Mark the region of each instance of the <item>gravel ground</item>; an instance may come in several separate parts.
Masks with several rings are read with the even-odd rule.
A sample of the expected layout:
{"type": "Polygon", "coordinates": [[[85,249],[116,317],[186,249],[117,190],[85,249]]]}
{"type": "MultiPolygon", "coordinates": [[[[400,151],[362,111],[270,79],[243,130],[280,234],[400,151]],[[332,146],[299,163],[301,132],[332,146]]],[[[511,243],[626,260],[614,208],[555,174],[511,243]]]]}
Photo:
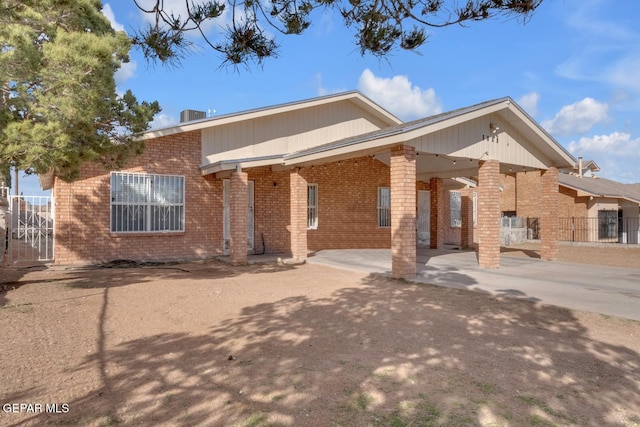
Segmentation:
{"type": "MultiPolygon", "coordinates": [[[[168,265],[0,270],[0,339],[3,344],[0,359],[0,425],[327,426],[640,426],[640,322],[489,296],[479,293],[421,285],[306,264],[298,266],[259,265],[235,268],[214,261],[168,265]]],[[[640,250],[561,246],[561,259],[639,268],[640,250]]],[[[534,256],[538,247],[524,245],[504,252],[510,256],[534,256]]]]}

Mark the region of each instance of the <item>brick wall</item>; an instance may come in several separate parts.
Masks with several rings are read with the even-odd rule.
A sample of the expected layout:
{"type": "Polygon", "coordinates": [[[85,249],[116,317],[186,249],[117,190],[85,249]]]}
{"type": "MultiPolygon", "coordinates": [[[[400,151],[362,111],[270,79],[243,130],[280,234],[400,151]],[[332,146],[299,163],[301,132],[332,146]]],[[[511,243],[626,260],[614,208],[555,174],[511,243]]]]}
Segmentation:
{"type": "Polygon", "coordinates": [[[391,201],[392,277],[410,279],[416,276],[416,153],[415,148],[408,146],[401,146],[391,149],[391,165],[390,169],[391,189],[391,201]]]}
{"type": "Polygon", "coordinates": [[[430,221],[431,228],[430,235],[431,239],[430,248],[435,249],[443,248],[444,242],[445,228],[449,226],[445,217],[449,210],[445,210],[445,192],[443,186],[443,182],[441,178],[431,178],[430,181],[431,192],[430,199],[431,200],[430,221]]]}
{"type": "Polygon", "coordinates": [[[247,264],[248,232],[248,175],[244,172],[235,172],[231,175],[229,192],[230,221],[230,258],[233,265],[247,264]]]}
{"type": "Polygon", "coordinates": [[[390,187],[390,176],[389,167],[376,159],[367,156],[313,167],[303,167],[300,172],[309,184],[314,183],[318,185],[318,227],[314,230],[308,230],[308,246],[309,250],[352,248],[390,248],[390,228],[378,227],[377,212],[377,199],[378,187],[390,187]]]}
{"type": "Polygon", "coordinates": [[[201,158],[199,131],[160,138],[147,142],[145,153],[130,160],[125,170],[131,172],[181,175],[185,176],[185,232],[169,234],[145,234],[127,235],[110,233],[110,173],[99,166],[94,164],[83,166],[80,179],[72,183],[66,183],[57,178],[54,186],[56,226],[55,232],[56,244],[56,264],[105,262],[116,259],[155,260],[175,260],[211,257],[222,252],[222,182],[201,176],[198,168],[201,158]]]}
{"type": "MultiPolygon", "coordinates": [[[[526,172],[518,172],[515,177],[515,191],[512,197],[509,181],[511,181],[503,175],[501,179],[505,189],[501,194],[501,210],[516,210],[518,216],[539,218],[542,214],[541,207],[542,181],[542,171],[528,171],[526,172]],[[511,209],[513,196],[515,196],[515,209],[511,209]]],[[[576,191],[565,187],[559,186],[558,205],[558,213],[560,217],[586,217],[588,214],[588,209],[589,197],[578,197],[576,191]]]]}
{"type": "Polygon", "coordinates": [[[516,194],[516,174],[502,174],[500,177],[500,184],[503,188],[500,195],[500,208],[501,212],[508,211],[517,211],[516,194]]]}
{"type": "Polygon", "coordinates": [[[297,167],[296,168],[290,172],[290,221],[289,228],[291,235],[290,253],[293,258],[297,260],[303,260],[307,258],[308,245],[307,241],[308,205],[308,183],[302,175],[297,167]]]}
{"type": "Polygon", "coordinates": [[[577,196],[577,191],[575,190],[560,186],[559,189],[558,201],[559,211],[559,216],[567,218],[570,217],[588,217],[588,208],[589,198],[588,196],[580,197],[577,196]]]}
{"type": "Polygon", "coordinates": [[[290,232],[288,228],[290,221],[290,200],[289,196],[290,182],[290,171],[272,172],[270,167],[266,166],[247,170],[249,180],[254,180],[254,252],[259,253],[288,253],[290,249],[290,232]]]}
{"type": "Polygon", "coordinates": [[[540,211],[541,177],[541,171],[537,171],[518,172],[516,175],[516,211],[518,216],[523,217],[540,217],[540,211]]]}
{"type": "Polygon", "coordinates": [[[500,217],[499,201],[500,193],[499,189],[500,181],[500,163],[496,160],[490,160],[479,163],[479,182],[478,191],[477,224],[476,231],[478,242],[478,260],[480,267],[487,268],[498,268],[500,264],[500,225],[499,221],[500,217]]]}
{"type": "MultiPolygon", "coordinates": [[[[54,193],[56,204],[56,262],[60,264],[105,262],[116,259],[153,260],[178,260],[206,258],[223,254],[223,190],[222,179],[216,179],[214,175],[202,177],[199,170],[201,160],[199,131],[149,140],[144,154],[131,160],[124,171],[158,174],[183,175],[185,179],[185,233],[118,235],[110,232],[110,173],[97,165],[85,165],[80,179],[70,184],[56,179],[54,193]]],[[[318,184],[318,227],[314,230],[307,230],[307,246],[309,250],[336,248],[389,248],[391,244],[391,228],[378,226],[377,209],[378,187],[390,187],[390,168],[371,156],[352,159],[299,169],[300,176],[308,182],[318,184]]],[[[248,180],[254,181],[254,251],[258,253],[291,252],[290,170],[273,172],[269,166],[245,170],[248,180]]],[[[451,229],[449,222],[449,196],[443,197],[442,216],[446,230],[440,233],[453,243],[460,243],[460,229],[451,229]]],[[[416,189],[431,190],[430,183],[416,182],[416,189]]]]}
{"type": "Polygon", "coordinates": [[[549,169],[542,172],[541,181],[541,186],[542,190],[541,195],[540,238],[541,240],[541,258],[545,260],[556,260],[558,256],[558,232],[559,220],[558,215],[559,211],[558,200],[559,189],[558,182],[558,168],[550,167],[549,169]]]}

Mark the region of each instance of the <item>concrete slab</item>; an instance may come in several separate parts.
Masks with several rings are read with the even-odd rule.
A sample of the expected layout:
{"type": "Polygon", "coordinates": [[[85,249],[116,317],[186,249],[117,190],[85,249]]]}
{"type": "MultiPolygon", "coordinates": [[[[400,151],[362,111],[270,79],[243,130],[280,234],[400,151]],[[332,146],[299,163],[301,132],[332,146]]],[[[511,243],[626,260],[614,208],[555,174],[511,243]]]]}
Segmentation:
{"type": "MultiPolygon", "coordinates": [[[[631,319],[640,320],[640,270],[560,262],[543,261],[539,259],[502,256],[500,269],[480,269],[477,264],[476,253],[472,251],[446,250],[435,250],[419,248],[417,255],[417,282],[490,293],[494,295],[515,298],[631,319]]],[[[389,249],[364,249],[360,250],[328,250],[316,252],[306,262],[363,272],[391,275],[391,253],[389,249]]]]}

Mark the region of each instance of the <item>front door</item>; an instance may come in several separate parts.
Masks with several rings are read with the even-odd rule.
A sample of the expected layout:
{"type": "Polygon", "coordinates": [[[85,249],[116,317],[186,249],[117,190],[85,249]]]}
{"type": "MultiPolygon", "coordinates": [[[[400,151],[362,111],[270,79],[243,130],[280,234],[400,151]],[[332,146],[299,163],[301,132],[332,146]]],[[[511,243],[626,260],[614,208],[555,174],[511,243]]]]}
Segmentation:
{"type": "MultiPolygon", "coordinates": [[[[223,179],[223,249],[225,254],[230,254],[230,249],[231,226],[230,223],[230,179],[223,179]]],[[[248,181],[247,196],[248,194],[248,202],[247,241],[248,251],[253,251],[254,247],[254,181],[248,181]]]]}
{"type": "Polygon", "coordinates": [[[418,245],[430,245],[430,191],[422,190],[418,190],[418,203],[417,226],[417,241],[418,245]]]}

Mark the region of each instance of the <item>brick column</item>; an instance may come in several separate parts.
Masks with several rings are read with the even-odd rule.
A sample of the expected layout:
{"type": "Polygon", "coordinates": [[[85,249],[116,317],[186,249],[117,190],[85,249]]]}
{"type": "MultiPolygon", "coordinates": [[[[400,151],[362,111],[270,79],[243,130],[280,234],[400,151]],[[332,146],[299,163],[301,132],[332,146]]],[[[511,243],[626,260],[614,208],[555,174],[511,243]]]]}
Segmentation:
{"type": "Polygon", "coordinates": [[[408,146],[398,146],[391,149],[390,174],[391,212],[391,236],[392,264],[392,276],[396,278],[411,279],[416,276],[416,152],[414,147],[408,146]]]}
{"type": "Polygon", "coordinates": [[[431,191],[430,196],[430,249],[438,249],[442,248],[444,244],[446,223],[445,220],[445,195],[443,182],[442,178],[430,178],[430,187],[431,191]]]}
{"type": "Polygon", "coordinates": [[[462,218],[461,233],[461,246],[464,248],[469,248],[473,247],[473,234],[474,230],[473,225],[473,196],[474,188],[466,188],[461,190],[461,214],[462,218]]]}
{"type": "Polygon", "coordinates": [[[300,175],[298,169],[293,169],[290,174],[290,248],[292,258],[296,261],[304,261],[307,257],[307,213],[308,203],[307,199],[308,195],[307,182],[305,178],[300,175]]]}
{"type": "Polygon", "coordinates": [[[499,190],[500,180],[500,163],[496,160],[488,160],[479,162],[479,175],[477,218],[478,257],[479,266],[483,268],[499,268],[500,264],[500,194],[499,190]]]}
{"type": "Polygon", "coordinates": [[[559,200],[558,168],[551,167],[547,170],[542,172],[541,193],[541,215],[540,228],[541,250],[541,258],[544,260],[557,260],[559,248],[558,244],[559,214],[558,198],[559,200]]]}
{"type": "Polygon", "coordinates": [[[241,172],[235,172],[231,174],[230,183],[230,226],[231,230],[230,243],[230,257],[232,265],[242,265],[247,263],[248,235],[247,236],[248,222],[248,177],[247,173],[241,172]]]}

